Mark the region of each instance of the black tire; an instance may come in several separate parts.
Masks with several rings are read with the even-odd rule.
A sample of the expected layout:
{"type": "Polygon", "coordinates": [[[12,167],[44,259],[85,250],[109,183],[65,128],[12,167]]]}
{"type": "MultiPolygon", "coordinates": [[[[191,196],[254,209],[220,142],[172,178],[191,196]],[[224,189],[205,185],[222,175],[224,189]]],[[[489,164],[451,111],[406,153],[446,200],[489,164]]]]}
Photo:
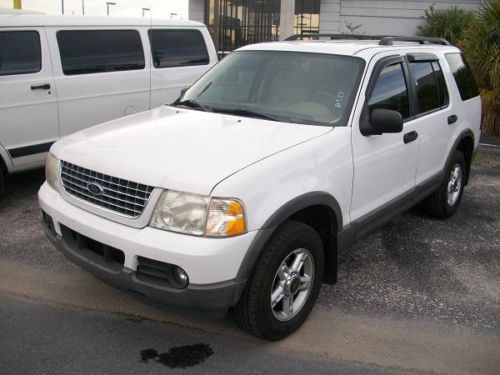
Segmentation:
{"type": "MultiPolygon", "coordinates": [[[[235,309],[235,313],[238,324],[246,331],[262,339],[273,341],[279,340],[289,335],[299,328],[308,316],[314,305],[318,296],[323,276],[324,260],[323,246],[320,237],[314,229],[302,223],[293,221],[288,221],[281,225],[277,230],[261,255],[254,271],[238,304],[235,309]],[[306,291],[298,290],[292,299],[302,305],[291,314],[289,320],[282,321],[275,316],[280,313],[271,307],[271,293],[277,282],[281,282],[277,272],[285,259],[294,260],[298,255],[308,254],[303,262],[302,270],[298,274],[304,276],[306,268],[313,269],[310,286],[306,291]]],[[[290,266],[287,281],[294,279],[290,275],[297,277],[297,272],[293,272],[290,266]]],[[[290,282],[287,287],[282,287],[290,293],[294,283],[290,282]]],[[[282,301],[278,302],[275,308],[289,298],[284,296],[282,301]]],[[[300,278],[301,287],[305,286],[300,278]]]]}
{"type": "Polygon", "coordinates": [[[4,195],[5,191],[5,173],[2,169],[0,164],[0,198],[4,195]]]}
{"type": "Polygon", "coordinates": [[[460,204],[463,194],[466,178],[467,169],[465,159],[463,153],[455,149],[452,159],[447,167],[443,181],[438,190],[424,202],[424,206],[427,212],[433,216],[441,218],[447,218],[453,216],[456,212],[460,204]],[[457,167],[459,168],[461,177],[460,186],[456,192],[458,194],[451,204],[449,200],[448,186],[457,167]]]}

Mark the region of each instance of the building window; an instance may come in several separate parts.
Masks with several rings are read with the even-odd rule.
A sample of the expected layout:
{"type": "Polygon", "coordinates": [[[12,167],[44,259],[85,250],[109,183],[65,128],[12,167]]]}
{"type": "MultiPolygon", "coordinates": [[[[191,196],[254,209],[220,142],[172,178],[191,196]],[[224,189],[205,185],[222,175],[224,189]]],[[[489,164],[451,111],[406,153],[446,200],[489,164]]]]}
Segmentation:
{"type": "Polygon", "coordinates": [[[278,40],[279,34],[279,24],[281,0],[206,0],[205,15],[206,23],[214,41],[215,46],[220,53],[231,51],[244,45],[261,42],[278,40]]]}
{"type": "Polygon", "coordinates": [[[320,5],[320,0],[295,0],[294,32],[296,34],[319,34],[320,5]]]}

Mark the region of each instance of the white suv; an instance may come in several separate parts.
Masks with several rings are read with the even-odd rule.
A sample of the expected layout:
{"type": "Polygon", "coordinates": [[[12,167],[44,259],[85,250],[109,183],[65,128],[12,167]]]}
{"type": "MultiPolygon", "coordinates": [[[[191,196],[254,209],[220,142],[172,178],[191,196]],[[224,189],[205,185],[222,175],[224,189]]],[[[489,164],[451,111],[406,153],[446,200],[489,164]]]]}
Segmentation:
{"type": "Polygon", "coordinates": [[[429,212],[442,218],[454,215],[469,177],[471,160],[478,143],[481,112],[480,98],[468,66],[464,62],[458,49],[441,40],[389,37],[366,40],[339,40],[333,35],[327,40],[274,42],[243,47],[225,58],[195,83],[175,103],[78,132],[53,144],[47,163],[47,182],[40,188],[39,197],[47,236],[68,258],[110,284],[164,302],[179,309],[195,310],[206,315],[221,315],[234,306],[240,325],[256,336],[270,340],[279,340],[296,330],[308,316],[318,296],[321,283],[336,282],[338,253],[349,243],[424,199],[429,212]]]}

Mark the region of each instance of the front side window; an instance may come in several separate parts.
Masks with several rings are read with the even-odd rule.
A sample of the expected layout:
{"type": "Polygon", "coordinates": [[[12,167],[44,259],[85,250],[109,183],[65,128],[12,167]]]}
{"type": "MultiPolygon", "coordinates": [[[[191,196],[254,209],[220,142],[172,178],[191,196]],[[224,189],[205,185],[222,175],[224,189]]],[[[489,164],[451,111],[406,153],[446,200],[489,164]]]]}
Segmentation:
{"type": "Polygon", "coordinates": [[[196,65],[204,65],[209,64],[209,58],[203,35],[198,30],[163,30],[156,29],[148,31],[151,45],[153,59],[153,63],[156,68],[177,67],[196,65]]]}
{"type": "Polygon", "coordinates": [[[186,92],[179,103],[223,113],[231,113],[244,116],[264,118],[272,120],[296,123],[332,126],[342,124],[341,120],[349,115],[364,65],[364,60],[355,57],[326,54],[268,51],[241,51],[233,53],[220,62],[186,92]]]}
{"type": "Polygon", "coordinates": [[[0,76],[35,73],[41,71],[41,50],[39,34],[35,31],[0,31],[0,76]]]}
{"type": "Polygon", "coordinates": [[[435,110],[441,107],[438,85],[435,76],[433,67],[431,62],[415,62],[410,64],[410,68],[415,82],[419,107],[419,114],[435,110]]]}
{"type": "Polygon", "coordinates": [[[135,30],[66,30],[57,32],[57,36],[63,71],[65,75],[73,75],[119,71],[145,69],[145,61],[143,49],[139,33],[135,30]]]}
{"type": "Polygon", "coordinates": [[[445,55],[459,90],[462,100],[464,101],[479,95],[479,91],[470,68],[463,58],[461,54],[457,53],[449,53],[445,55]]]}
{"type": "Polygon", "coordinates": [[[370,113],[375,109],[385,109],[394,110],[400,113],[404,119],[409,117],[409,100],[407,87],[405,78],[403,68],[401,63],[395,63],[384,68],[377,79],[374,89],[368,102],[368,105],[370,113]]]}

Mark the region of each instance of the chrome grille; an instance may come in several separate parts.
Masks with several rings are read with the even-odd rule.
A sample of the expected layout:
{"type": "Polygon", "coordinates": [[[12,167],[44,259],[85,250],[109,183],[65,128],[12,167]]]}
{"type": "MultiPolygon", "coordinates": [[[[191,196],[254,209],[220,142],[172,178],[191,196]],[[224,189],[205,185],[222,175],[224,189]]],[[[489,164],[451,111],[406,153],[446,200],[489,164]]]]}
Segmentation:
{"type": "Polygon", "coordinates": [[[109,210],[129,217],[136,218],[141,215],[154,188],[149,186],[107,175],[91,170],[63,161],[61,161],[61,177],[63,188],[68,194],[80,199],[109,210]],[[92,193],[89,189],[89,184],[98,184],[102,189],[102,193],[98,194],[92,193]]]}

